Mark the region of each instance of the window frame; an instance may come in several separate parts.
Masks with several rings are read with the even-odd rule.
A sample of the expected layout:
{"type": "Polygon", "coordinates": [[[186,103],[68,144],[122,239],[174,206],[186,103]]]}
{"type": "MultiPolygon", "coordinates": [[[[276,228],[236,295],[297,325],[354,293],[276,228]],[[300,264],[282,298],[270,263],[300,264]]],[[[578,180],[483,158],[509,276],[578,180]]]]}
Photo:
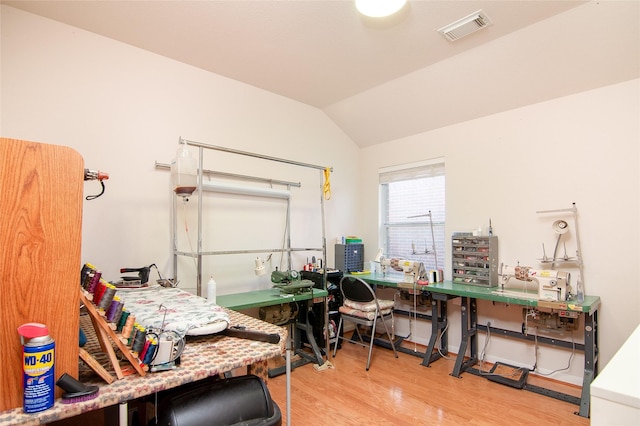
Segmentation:
{"type": "Polygon", "coordinates": [[[446,242],[445,230],[446,208],[446,175],[445,162],[443,156],[433,159],[379,169],[379,240],[385,257],[396,258],[423,262],[427,270],[444,270],[446,242]],[[389,184],[399,182],[434,177],[441,177],[441,197],[437,197],[440,205],[437,211],[429,210],[418,214],[430,214],[431,218],[426,216],[417,220],[401,221],[389,221],[390,209],[390,193],[389,184]],[[394,230],[398,230],[408,227],[424,229],[424,233],[428,238],[424,244],[411,244],[403,248],[401,253],[389,253],[389,248],[393,246],[392,235],[394,230]],[[430,232],[433,225],[433,234],[430,232]],[[433,254],[435,244],[435,257],[433,254]]]}

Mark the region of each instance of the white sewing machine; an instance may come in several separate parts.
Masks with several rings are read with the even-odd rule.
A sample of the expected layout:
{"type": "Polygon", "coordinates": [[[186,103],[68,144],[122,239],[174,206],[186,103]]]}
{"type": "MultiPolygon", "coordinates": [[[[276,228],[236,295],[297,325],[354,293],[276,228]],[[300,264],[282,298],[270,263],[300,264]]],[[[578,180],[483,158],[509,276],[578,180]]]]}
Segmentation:
{"type": "Polygon", "coordinates": [[[570,279],[570,273],[561,271],[551,270],[539,270],[528,267],[516,266],[514,267],[501,264],[500,272],[502,284],[502,291],[506,293],[513,293],[513,291],[505,290],[507,288],[514,288],[514,286],[509,284],[510,280],[513,279],[524,282],[522,290],[526,290],[526,282],[532,282],[536,283],[538,294],[538,300],[553,301],[563,301],[567,300],[567,294],[571,292],[570,279]]]}
{"type": "Polygon", "coordinates": [[[406,260],[380,258],[380,263],[382,268],[383,276],[386,274],[388,266],[394,270],[404,272],[404,278],[403,282],[414,284],[424,275],[424,267],[421,262],[406,260]]]}

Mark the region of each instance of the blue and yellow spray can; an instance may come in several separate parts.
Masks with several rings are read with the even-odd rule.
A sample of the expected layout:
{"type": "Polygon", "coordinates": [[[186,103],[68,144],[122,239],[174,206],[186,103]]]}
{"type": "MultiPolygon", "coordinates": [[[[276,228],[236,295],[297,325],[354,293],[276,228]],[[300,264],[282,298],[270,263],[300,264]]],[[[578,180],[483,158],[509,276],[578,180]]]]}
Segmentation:
{"type": "Polygon", "coordinates": [[[54,405],[55,393],[55,342],[49,335],[48,329],[45,325],[38,323],[29,323],[21,325],[18,329],[23,347],[23,408],[25,413],[36,413],[50,408],[54,405]]]}

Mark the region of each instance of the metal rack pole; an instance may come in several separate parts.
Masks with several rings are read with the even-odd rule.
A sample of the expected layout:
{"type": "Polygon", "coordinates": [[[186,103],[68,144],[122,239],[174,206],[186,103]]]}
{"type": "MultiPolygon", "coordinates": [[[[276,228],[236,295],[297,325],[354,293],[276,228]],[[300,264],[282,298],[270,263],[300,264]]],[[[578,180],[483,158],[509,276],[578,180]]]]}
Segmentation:
{"type": "MultiPolygon", "coordinates": [[[[322,282],[323,284],[324,290],[328,291],[327,280],[327,269],[326,242],[325,218],[324,193],[323,189],[324,185],[323,179],[324,175],[323,171],[320,171],[320,194],[321,216],[322,240],[323,272],[322,282]]],[[[328,295],[324,302],[324,328],[323,332],[325,336],[325,354],[328,362],[329,360],[330,346],[329,323],[329,306],[328,295]]]]}
{"type": "MultiPolygon", "coordinates": [[[[247,156],[273,161],[294,165],[304,167],[324,170],[328,167],[323,166],[300,162],[266,155],[237,150],[229,148],[207,144],[195,141],[192,141],[181,138],[180,137],[179,142],[184,142],[188,145],[215,150],[218,151],[247,156]]],[[[334,171],[331,167],[330,171],[334,171]]]]}
{"type": "MultiPolygon", "coordinates": [[[[203,175],[209,176],[213,175],[221,177],[242,180],[247,180],[251,181],[267,183],[273,185],[280,185],[290,187],[301,187],[301,182],[293,182],[274,179],[257,177],[247,175],[224,172],[216,171],[208,169],[203,169],[203,175]]],[[[162,163],[156,161],[154,166],[158,169],[171,170],[171,164],[162,163]]]]}
{"type": "Polygon", "coordinates": [[[202,297],[202,213],[203,207],[202,194],[203,172],[202,174],[203,160],[203,148],[199,146],[198,171],[198,189],[197,187],[198,195],[198,230],[197,253],[197,295],[202,297]]]}

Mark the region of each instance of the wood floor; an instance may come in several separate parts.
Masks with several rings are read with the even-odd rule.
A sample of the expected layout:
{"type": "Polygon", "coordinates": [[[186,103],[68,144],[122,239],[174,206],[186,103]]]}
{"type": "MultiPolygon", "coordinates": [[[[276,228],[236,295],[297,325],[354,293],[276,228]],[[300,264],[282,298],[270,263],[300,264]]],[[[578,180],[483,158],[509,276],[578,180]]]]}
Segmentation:
{"type": "MultiPolygon", "coordinates": [[[[577,405],[496,383],[466,372],[459,379],[450,375],[454,363],[454,359],[441,359],[431,363],[430,367],[420,366],[421,358],[399,352],[399,358],[395,359],[392,351],[379,347],[374,347],[370,371],[365,371],[367,349],[345,342],[334,358],[329,359],[335,368],[318,371],[310,364],[294,369],[291,374],[291,425],[333,425],[544,425],[551,424],[574,425],[588,425],[590,420],[574,414],[579,409],[577,405]]],[[[286,424],[286,375],[268,379],[268,386],[273,398],[283,412],[283,425],[286,424]]],[[[558,386],[557,390],[578,396],[581,390],[577,387],[551,383],[558,386]]]]}

